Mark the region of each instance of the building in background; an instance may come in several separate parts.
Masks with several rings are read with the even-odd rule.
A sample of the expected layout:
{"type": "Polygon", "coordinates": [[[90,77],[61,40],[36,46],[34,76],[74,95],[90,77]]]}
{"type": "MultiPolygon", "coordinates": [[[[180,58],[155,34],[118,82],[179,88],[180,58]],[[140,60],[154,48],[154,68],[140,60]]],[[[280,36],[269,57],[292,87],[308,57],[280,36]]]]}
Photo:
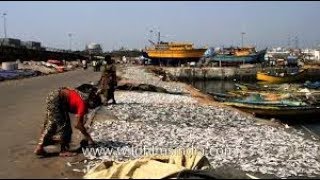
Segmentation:
{"type": "Polygon", "coordinates": [[[85,48],[86,50],[89,54],[98,55],[103,53],[101,45],[96,43],[91,43],[85,46],[87,47],[85,48]]]}
{"type": "Polygon", "coordinates": [[[302,53],[303,55],[305,60],[310,61],[319,61],[320,59],[320,51],[315,49],[305,49],[301,51],[303,52],[302,53]]]}

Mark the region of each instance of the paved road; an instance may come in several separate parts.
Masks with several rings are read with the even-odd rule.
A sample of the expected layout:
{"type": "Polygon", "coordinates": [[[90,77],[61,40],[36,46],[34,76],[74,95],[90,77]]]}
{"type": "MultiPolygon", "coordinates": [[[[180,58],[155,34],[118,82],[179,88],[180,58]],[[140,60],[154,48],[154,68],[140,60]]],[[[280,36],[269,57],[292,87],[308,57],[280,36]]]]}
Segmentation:
{"type": "Polygon", "coordinates": [[[0,128],[0,140],[1,144],[0,149],[0,178],[64,178],[68,173],[65,169],[66,158],[54,157],[50,158],[40,159],[33,155],[33,151],[39,137],[40,129],[43,123],[45,104],[45,96],[52,90],[59,87],[64,86],[74,87],[83,83],[87,83],[98,80],[100,73],[94,73],[91,69],[86,71],[80,70],[47,76],[37,77],[20,80],[8,81],[0,83],[0,119],[1,123],[0,128]]]}

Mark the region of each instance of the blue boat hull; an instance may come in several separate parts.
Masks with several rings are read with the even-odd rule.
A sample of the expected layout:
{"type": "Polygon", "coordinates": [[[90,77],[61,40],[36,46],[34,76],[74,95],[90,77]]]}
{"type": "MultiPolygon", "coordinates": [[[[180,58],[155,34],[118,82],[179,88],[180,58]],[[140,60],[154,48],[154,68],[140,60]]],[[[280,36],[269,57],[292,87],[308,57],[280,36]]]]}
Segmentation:
{"type": "Polygon", "coordinates": [[[263,61],[264,61],[264,56],[266,53],[266,49],[261,51],[260,51],[255,54],[246,56],[236,56],[230,55],[216,54],[216,55],[212,57],[212,61],[214,61],[224,63],[233,63],[231,64],[238,63],[238,64],[245,63],[259,63],[263,61]]]}

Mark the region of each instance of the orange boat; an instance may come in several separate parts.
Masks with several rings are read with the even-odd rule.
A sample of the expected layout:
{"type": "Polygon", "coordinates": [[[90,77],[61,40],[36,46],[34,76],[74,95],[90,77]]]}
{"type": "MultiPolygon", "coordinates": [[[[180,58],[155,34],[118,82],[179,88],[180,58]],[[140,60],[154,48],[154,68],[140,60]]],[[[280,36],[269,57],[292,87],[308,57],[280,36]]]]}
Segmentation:
{"type": "Polygon", "coordinates": [[[192,43],[172,42],[164,42],[160,41],[160,32],[159,34],[159,39],[158,43],[155,43],[150,40],[149,40],[153,45],[152,47],[146,48],[146,55],[145,53],[146,58],[148,58],[152,60],[152,64],[158,65],[165,64],[165,65],[170,64],[172,65],[177,64],[175,65],[193,61],[197,62],[204,54],[207,49],[208,48],[194,48],[194,46],[192,43]]]}
{"type": "Polygon", "coordinates": [[[289,74],[280,73],[279,75],[274,75],[263,72],[257,72],[257,80],[262,81],[264,81],[270,83],[291,83],[295,82],[304,81],[306,80],[306,70],[304,70],[302,69],[295,73],[289,74]]]}
{"type": "Polygon", "coordinates": [[[185,43],[167,42],[159,42],[161,43],[154,46],[156,47],[148,48],[147,47],[147,51],[149,58],[169,58],[173,59],[196,58],[201,58],[206,50],[205,48],[197,49],[194,48],[192,43],[185,43]]]}

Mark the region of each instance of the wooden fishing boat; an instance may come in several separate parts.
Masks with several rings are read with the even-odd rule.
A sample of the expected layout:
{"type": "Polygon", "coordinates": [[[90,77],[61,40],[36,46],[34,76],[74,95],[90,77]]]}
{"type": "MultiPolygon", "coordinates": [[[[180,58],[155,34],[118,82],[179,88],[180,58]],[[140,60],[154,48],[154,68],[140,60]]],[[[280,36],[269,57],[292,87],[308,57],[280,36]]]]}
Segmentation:
{"type": "Polygon", "coordinates": [[[155,48],[149,48],[147,49],[148,57],[152,59],[155,58],[155,59],[164,58],[162,59],[168,58],[177,59],[182,58],[180,59],[187,58],[201,58],[206,50],[207,49],[203,48],[197,49],[193,47],[193,44],[189,43],[165,42],[160,42],[160,44],[155,45],[155,48]]]}
{"type": "Polygon", "coordinates": [[[274,94],[270,93],[268,98],[268,95],[264,95],[260,94],[261,99],[258,98],[254,99],[248,99],[243,97],[250,97],[252,93],[246,93],[243,95],[235,93],[222,94],[220,93],[210,93],[214,99],[228,106],[234,107],[242,111],[254,114],[258,116],[270,117],[291,118],[299,117],[304,116],[313,117],[320,114],[320,103],[309,104],[302,101],[292,100],[288,100],[287,97],[284,97],[280,94],[274,94]],[[269,96],[273,95],[273,97],[269,96]]]}
{"type": "Polygon", "coordinates": [[[304,83],[304,87],[311,89],[320,89],[320,81],[313,82],[307,81],[308,82],[304,83]]]}
{"type": "Polygon", "coordinates": [[[159,31],[158,38],[158,42],[156,43],[150,40],[149,41],[153,46],[146,48],[144,54],[143,52],[143,57],[151,59],[151,64],[158,65],[169,65],[186,64],[184,63],[195,61],[193,62],[198,62],[201,57],[203,57],[204,54],[207,49],[208,48],[195,48],[193,43],[175,42],[166,42],[160,41],[160,33],[159,31]]]}
{"type": "Polygon", "coordinates": [[[263,116],[274,117],[284,117],[305,116],[311,116],[320,115],[320,107],[318,106],[279,106],[263,105],[259,105],[247,104],[235,102],[226,102],[222,104],[234,107],[240,110],[257,115],[263,116]]]}
{"type": "Polygon", "coordinates": [[[212,61],[217,62],[221,62],[221,64],[227,65],[231,65],[235,64],[239,65],[239,64],[258,63],[262,62],[264,60],[264,56],[266,53],[267,49],[265,49],[257,52],[253,51],[241,50],[234,51],[227,53],[218,53],[216,54],[212,57],[212,61]]]}
{"type": "Polygon", "coordinates": [[[189,62],[198,62],[199,60],[203,55],[206,50],[205,48],[194,48],[192,43],[188,43],[166,42],[159,42],[161,43],[155,45],[155,47],[146,49],[146,53],[144,55],[145,57],[150,59],[152,65],[157,65],[174,66],[178,66],[182,64],[186,64],[189,62]]]}
{"type": "Polygon", "coordinates": [[[289,74],[281,73],[277,74],[279,75],[273,74],[272,74],[264,72],[257,72],[257,77],[256,75],[257,80],[266,82],[271,83],[288,83],[297,82],[305,80],[306,76],[306,70],[299,70],[298,72],[289,74]]]}

